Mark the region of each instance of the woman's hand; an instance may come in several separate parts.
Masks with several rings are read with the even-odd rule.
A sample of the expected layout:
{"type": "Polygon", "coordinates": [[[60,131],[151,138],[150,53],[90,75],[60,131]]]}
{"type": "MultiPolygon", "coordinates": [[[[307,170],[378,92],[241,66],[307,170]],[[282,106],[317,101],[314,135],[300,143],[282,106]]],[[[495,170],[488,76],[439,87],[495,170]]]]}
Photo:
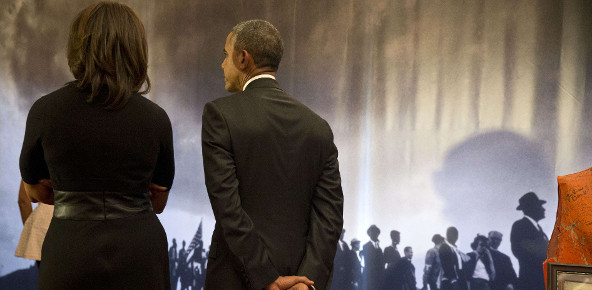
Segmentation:
{"type": "Polygon", "coordinates": [[[166,205],[168,198],[169,190],[165,187],[163,187],[153,183],[152,182],[149,186],[149,190],[150,198],[152,203],[153,211],[157,214],[161,214],[166,206],[166,205]]]}
{"type": "Polygon", "coordinates": [[[41,202],[47,204],[54,205],[54,194],[52,185],[50,179],[42,179],[36,184],[29,184],[23,181],[25,191],[30,199],[33,203],[41,202]]]}

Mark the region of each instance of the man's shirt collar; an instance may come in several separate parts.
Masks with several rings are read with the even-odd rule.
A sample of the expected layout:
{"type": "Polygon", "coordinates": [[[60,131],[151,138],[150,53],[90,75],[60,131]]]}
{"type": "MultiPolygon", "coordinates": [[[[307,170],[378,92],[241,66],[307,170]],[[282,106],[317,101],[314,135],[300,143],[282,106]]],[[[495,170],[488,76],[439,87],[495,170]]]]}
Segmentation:
{"type": "Polygon", "coordinates": [[[532,218],[530,216],[524,215],[524,217],[528,219],[535,227],[538,231],[539,229],[539,225],[537,221],[536,221],[532,218]]]}
{"type": "Polygon", "coordinates": [[[255,76],[251,78],[247,81],[243,87],[243,92],[251,82],[258,79],[265,78],[270,78],[275,80],[275,77],[273,75],[267,74],[262,74],[255,76]]]}

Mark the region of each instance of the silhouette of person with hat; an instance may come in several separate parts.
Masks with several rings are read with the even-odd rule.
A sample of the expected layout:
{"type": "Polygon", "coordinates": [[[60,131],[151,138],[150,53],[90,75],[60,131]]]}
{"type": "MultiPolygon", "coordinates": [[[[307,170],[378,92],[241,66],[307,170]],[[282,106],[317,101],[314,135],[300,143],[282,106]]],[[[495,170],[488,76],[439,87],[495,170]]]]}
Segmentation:
{"type": "Polygon", "coordinates": [[[545,217],[545,210],[542,205],[547,202],[544,200],[540,200],[534,192],[528,192],[519,199],[519,206],[515,209],[523,211],[524,217],[513,224],[510,237],[512,252],[518,260],[520,265],[518,281],[518,289],[541,290],[545,290],[543,270],[542,265],[546,258],[548,243],[548,238],[538,223],[541,220],[545,217]]]}
{"type": "Polygon", "coordinates": [[[352,249],[348,253],[348,260],[350,264],[349,270],[351,271],[349,277],[350,283],[346,289],[346,290],[353,289],[360,289],[362,282],[362,270],[361,261],[360,242],[357,238],[353,238],[350,244],[352,249]]]}
{"type": "Polygon", "coordinates": [[[379,290],[383,282],[384,277],[385,263],[383,252],[379,245],[378,237],[380,234],[380,229],[376,225],[372,225],[368,228],[367,233],[370,239],[363,247],[364,266],[363,279],[363,285],[362,289],[373,290],[379,290]]]}

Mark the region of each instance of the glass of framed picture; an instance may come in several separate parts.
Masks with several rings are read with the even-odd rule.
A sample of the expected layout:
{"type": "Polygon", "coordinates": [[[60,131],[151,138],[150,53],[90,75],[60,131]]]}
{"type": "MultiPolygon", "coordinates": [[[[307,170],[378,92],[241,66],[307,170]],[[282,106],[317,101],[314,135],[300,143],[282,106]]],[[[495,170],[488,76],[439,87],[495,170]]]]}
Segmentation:
{"type": "Polygon", "coordinates": [[[559,263],[548,263],[548,286],[547,290],[592,290],[592,266],[588,265],[567,264],[559,263]]]}

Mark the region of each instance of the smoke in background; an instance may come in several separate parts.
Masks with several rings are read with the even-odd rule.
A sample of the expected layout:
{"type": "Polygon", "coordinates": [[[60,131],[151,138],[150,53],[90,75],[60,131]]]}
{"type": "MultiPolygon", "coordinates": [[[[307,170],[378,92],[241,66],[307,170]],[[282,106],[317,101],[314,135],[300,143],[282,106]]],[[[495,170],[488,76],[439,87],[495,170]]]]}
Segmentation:
{"type": "MultiPolygon", "coordinates": [[[[381,246],[389,244],[388,232],[393,229],[401,231],[401,246],[414,246],[416,269],[423,267],[423,254],[431,246],[430,237],[452,225],[460,229],[460,247],[467,252],[474,235],[496,229],[506,235],[500,250],[509,254],[509,233],[512,222],[522,216],[516,209],[518,197],[532,189],[546,201],[547,217],[541,223],[549,236],[552,229],[557,198],[555,177],[591,167],[592,135],[588,129],[592,123],[592,96],[592,65],[590,27],[591,4],[584,0],[572,1],[541,0],[495,1],[339,0],[321,1],[124,1],[140,15],[148,34],[152,91],[147,97],[166,109],[173,123],[177,173],[166,211],[160,217],[170,238],[189,241],[203,216],[205,245],[209,240],[214,223],[204,184],[200,143],[201,115],[204,103],[225,95],[221,65],[226,35],[237,22],[260,17],[274,23],[283,35],[286,51],[277,77],[283,88],[324,117],[332,125],[339,150],[345,200],[346,240],[356,237],[365,243],[367,226],[375,223],[382,229],[381,246]]],[[[26,260],[12,257],[22,228],[16,202],[19,179],[18,160],[27,111],[35,100],[71,80],[64,52],[71,19],[92,1],[22,1],[0,0],[0,179],[1,229],[0,276],[31,264],[26,260]]]]}

